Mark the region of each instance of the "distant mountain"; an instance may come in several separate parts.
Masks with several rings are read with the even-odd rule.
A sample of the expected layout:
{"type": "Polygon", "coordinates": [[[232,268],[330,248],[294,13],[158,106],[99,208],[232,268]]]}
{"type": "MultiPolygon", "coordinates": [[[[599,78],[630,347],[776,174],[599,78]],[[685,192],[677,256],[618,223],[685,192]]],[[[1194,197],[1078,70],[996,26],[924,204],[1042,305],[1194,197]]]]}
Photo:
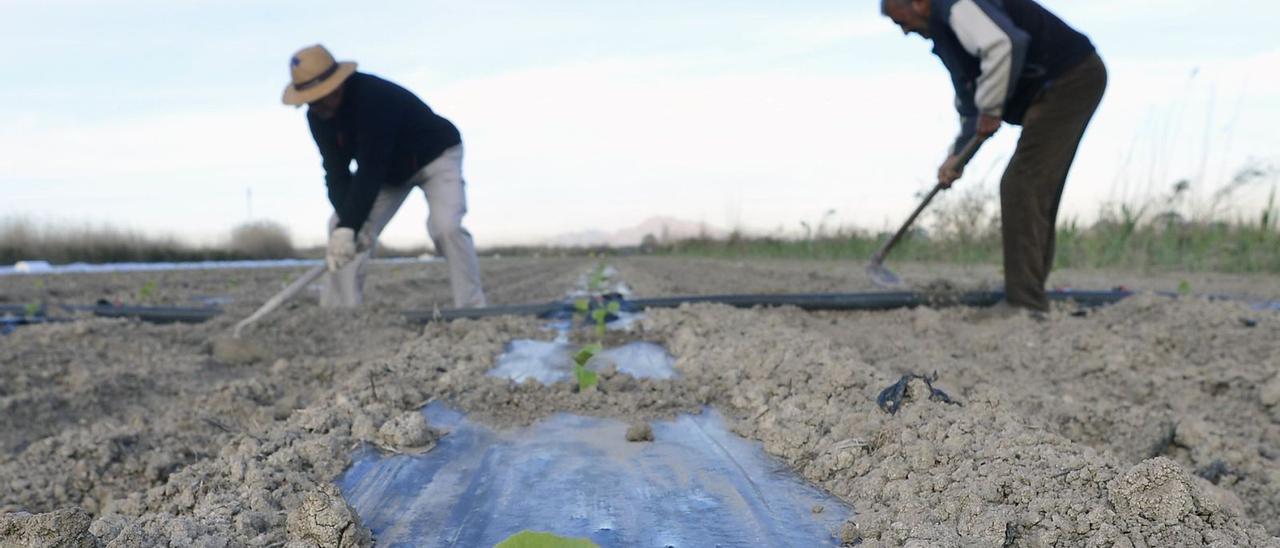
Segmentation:
{"type": "Polygon", "coordinates": [[[605,245],[611,235],[606,232],[598,230],[587,230],[576,232],[566,233],[555,236],[544,242],[547,245],[559,247],[581,247],[605,245]]]}
{"type": "Polygon", "coordinates": [[[611,233],[600,230],[588,230],[562,234],[548,239],[545,243],[552,246],[567,247],[577,247],[606,245],[615,247],[638,246],[646,235],[652,235],[660,241],[685,239],[702,236],[722,238],[727,236],[727,231],[703,223],[662,216],[648,218],[636,226],[618,230],[611,233]]]}

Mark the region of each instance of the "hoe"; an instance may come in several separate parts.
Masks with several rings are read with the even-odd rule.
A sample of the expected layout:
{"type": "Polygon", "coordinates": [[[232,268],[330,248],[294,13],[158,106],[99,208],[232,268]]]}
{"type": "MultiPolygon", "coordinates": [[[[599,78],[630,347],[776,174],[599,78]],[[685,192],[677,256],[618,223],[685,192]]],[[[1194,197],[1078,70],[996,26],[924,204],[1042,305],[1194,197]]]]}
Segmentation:
{"type": "MultiPolygon", "coordinates": [[[[945,188],[939,182],[926,196],[897,232],[874,254],[870,262],[866,267],[866,271],[873,282],[878,286],[888,288],[894,288],[902,286],[902,280],[882,263],[890,251],[901,239],[917,218],[939,192],[945,188]]],[[[984,141],[984,137],[975,136],[968,142],[959,155],[959,164],[962,168],[971,160],[980,144],[984,141]]]]}

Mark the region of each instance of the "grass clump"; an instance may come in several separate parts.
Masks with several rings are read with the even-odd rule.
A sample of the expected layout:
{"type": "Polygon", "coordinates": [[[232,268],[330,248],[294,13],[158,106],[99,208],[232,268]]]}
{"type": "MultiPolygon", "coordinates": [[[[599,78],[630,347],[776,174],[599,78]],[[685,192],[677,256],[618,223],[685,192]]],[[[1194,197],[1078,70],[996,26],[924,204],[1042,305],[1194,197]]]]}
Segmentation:
{"type": "Polygon", "coordinates": [[[291,258],[297,256],[287,230],[279,224],[268,221],[249,222],[233,228],[224,243],[217,245],[195,245],[166,234],[151,234],[109,225],[37,222],[25,217],[0,218],[0,264],[11,264],[26,260],[43,260],[53,264],[140,262],[178,262],[291,258]]]}
{"type": "MultiPolygon", "coordinates": [[[[1092,223],[1084,224],[1077,218],[1064,219],[1056,229],[1056,267],[1155,269],[1249,273],[1280,273],[1280,206],[1277,202],[1280,168],[1252,163],[1202,201],[1193,199],[1192,184],[1185,180],[1176,182],[1167,193],[1139,201],[1104,203],[1092,223]],[[1267,183],[1271,190],[1265,203],[1252,204],[1253,211],[1225,208],[1238,190],[1267,183]]],[[[941,197],[891,253],[890,260],[966,264],[999,264],[1002,260],[999,197],[977,186],[941,197]]],[[[799,237],[780,235],[749,236],[737,230],[724,239],[695,238],[658,245],[656,253],[683,256],[798,258],[867,261],[890,235],[851,228],[812,231],[804,222],[805,231],[799,237]]]]}
{"type": "Polygon", "coordinates": [[[289,232],[283,225],[272,221],[263,220],[244,223],[233,228],[231,232],[229,246],[231,252],[244,258],[259,259],[280,259],[294,257],[295,252],[289,232]]]}

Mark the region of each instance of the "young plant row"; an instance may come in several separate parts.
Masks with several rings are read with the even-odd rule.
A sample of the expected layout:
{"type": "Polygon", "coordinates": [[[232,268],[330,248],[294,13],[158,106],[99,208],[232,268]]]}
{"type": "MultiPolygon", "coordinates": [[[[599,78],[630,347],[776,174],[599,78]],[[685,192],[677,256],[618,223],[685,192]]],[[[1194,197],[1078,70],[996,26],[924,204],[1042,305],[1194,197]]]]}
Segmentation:
{"type": "Polygon", "coordinates": [[[575,320],[589,318],[593,326],[595,340],[582,346],[574,355],[574,373],[579,392],[590,389],[598,384],[598,374],[587,367],[587,363],[595,356],[603,351],[603,342],[607,329],[608,317],[621,311],[618,301],[606,301],[603,296],[606,276],[604,263],[599,263],[592,273],[588,281],[588,296],[575,300],[575,320]],[[592,308],[593,300],[600,304],[592,308]]]}

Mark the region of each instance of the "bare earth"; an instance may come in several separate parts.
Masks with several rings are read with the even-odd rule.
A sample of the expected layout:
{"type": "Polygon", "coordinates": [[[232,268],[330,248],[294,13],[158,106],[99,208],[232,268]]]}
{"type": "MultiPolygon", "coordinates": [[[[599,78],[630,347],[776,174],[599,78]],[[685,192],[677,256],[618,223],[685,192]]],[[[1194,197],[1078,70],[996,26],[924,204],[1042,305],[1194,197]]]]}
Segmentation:
{"type": "MultiPolygon", "coordinates": [[[[855,510],[840,535],[863,546],[1280,546],[1280,312],[1255,310],[1241,303],[1143,295],[1080,317],[1064,304],[1042,322],[1021,318],[980,320],[968,309],[922,309],[875,313],[808,313],[794,309],[738,310],[710,304],[650,312],[626,338],[662,343],[676,356],[680,379],[659,382],[605,374],[602,392],[573,393],[569,385],[514,384],[484,375],[510,339],[553,337],[536,319],[511,317],[418,326],[402,321],[395,310],[449,305],[445,265],[377,266],[369,276],[369,306],[357,312],[324,311],[310,293],[250,328],[244,361],[214,350],[213,342],[301,271],[277,270],[0,277],[0,305],[46,301],[85,304],[101,298],[133,304],[191,305],[198,298],[231,297],[228,313],[202,325],[158,325],[94,318],[24,328],[0,338],[0,546],[363,546],[371,538],[330,482],[349,465],[352,451],[366,441],[393,450],[435,439],[413,422],[415,409],[441,399],[496,427],[522,425],[560,411],[633,420],[664,418],[710,404],[808,480],[850,503],[855,510]],[[931,397],[923,379],[910,381],[896,415],[876,405],[880,392],[909,374],[929,376],[956,404],[931,397]]],[[[858,263],[634,257],[607,260],[637,296],[873,290],[858,263]]],[[[595,267],[595,259],[486,259],[485,282],[492,303],[513,304],[560,299],[595,267]]],[[[1184,282],[1197,293],[1280,299],[1280,279],[1274,276],[1070,271],[1054,274],[1054,286],[1172,291],[1184,282]]],[[[901,276],[922,287],[982,288],[999,281],[996,267],[895,266],[901,276]]]]}

